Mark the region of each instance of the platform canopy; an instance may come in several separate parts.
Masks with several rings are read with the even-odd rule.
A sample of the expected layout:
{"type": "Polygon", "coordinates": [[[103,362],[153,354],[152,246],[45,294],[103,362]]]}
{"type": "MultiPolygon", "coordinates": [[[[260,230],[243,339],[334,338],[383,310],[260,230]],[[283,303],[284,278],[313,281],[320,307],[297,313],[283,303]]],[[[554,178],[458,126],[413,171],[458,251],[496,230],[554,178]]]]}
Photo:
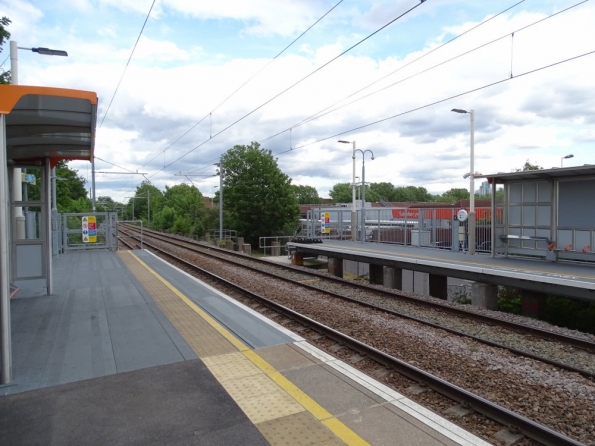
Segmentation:
{"type": "Polygon", "coordinates": [[[68,89],[14,85],[0,85],[0,113],[6,115],[6,158],[8,164],[17,163],[32,162],[49,158],[52,168],[59,160],[92,160],[94,148],[97,106],[98,101],[96,92],[68,89]]]}
{"type": "Polygon", "coordinates": [[[474,179],[480,179],[485,178],[491,184],[495,183],[498,184],[521,181],[528,181],[551,180],[563,178],[585,177],[590,176],[595,176],[595,165],[585,165],[583,166],[578,166],[558,168],[531,170],[505,173],[501,172],[496,174],[482,175],[475,175],[474,179]]]}

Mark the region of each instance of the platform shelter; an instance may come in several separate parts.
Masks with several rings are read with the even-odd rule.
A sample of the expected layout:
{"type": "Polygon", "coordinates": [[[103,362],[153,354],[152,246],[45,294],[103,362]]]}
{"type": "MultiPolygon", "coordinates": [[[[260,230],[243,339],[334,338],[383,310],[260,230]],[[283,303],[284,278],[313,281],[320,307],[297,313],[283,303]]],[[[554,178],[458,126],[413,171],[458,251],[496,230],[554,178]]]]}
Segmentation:
{"type": "Polygon", "coordinates": [[[595,165],[547,169],[477,176],[475,178],[485,178],[492,186],[492,214],[498,217],[491,219],[492,229],[492,256],[513,254],[542,257],[554,261],[560,259],[586,261],[595,261],[595,200],[591,191],[595,189],[595,165]],[[495,205],[495,193],[498,185],[503,185],[505,201],[504,206],[496,212],[495,205]]]}
{"type": "Polygon", "coordinates": [[[60,160],[92,160],[95,140],[96,117],[98,98],[95,92],[66,89],[12,85],[0,85],[0,247],[0,348],[1,354],[0,385],[11,381],[11,347],[10,308],[11,282],[31,280],[44,281],[48,294],[52,294],[52,271],[51,170],[60,160]]]}

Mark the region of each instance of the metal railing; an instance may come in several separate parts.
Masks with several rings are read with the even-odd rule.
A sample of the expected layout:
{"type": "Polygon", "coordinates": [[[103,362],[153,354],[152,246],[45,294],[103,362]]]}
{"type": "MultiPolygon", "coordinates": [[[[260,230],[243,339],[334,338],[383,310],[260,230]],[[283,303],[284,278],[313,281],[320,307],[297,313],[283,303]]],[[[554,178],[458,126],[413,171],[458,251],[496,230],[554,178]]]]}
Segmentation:
{"type": "MultiPolygon", "coordinates": [[[[368,242],[384,243],[463,251],[468,249],[469,240],[468,221],[460,222],[457,218],[458,208],[366,208],[365,237],[368,242]]],[[[351,227],[351,210],[347,208],[327,208],[308,210],[308,218],[301,221],[301,231],[309,237],[316,237],[324,239],[352,240],[352,231],[356,231],[356,240],[361,240],[361,209],[357,210],[357,227],[351,227]],[[329,214],[330,224],[322,225],[322,214],[329,214]]],[[[476,252],[491,253],[491,233],[492,213],[491,208],[476,208],[476,252]]],[[[502,224],[502,210],[500,206],[496,210],[496,224],[502,224]]]]}
{"type": "Polygon", "coordinates": [[[277,256],[284,255],[288,253],[287,243],[291,241],[295,236],[272,236],[270,237],[259,237],[259,249],[263,250],[263,256],[268,256],[267,251],[270,251],[270,256],[277,256]]]}

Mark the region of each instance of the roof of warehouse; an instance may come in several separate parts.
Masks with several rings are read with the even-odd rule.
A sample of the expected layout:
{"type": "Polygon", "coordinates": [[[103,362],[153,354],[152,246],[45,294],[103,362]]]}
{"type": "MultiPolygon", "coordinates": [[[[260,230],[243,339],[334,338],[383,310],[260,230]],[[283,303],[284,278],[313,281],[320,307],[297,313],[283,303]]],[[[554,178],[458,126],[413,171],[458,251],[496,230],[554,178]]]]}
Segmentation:
{"type": "Polygon", "coordinates": [[[6,154],[8,162],[28,162],[50,158],[52,165],[61,160],[92,160],[95,141],[95,130],[98,98],[96,93],[88,91],[43,87],[36,87],[16,85],[0,85],[0,113],[6,114],[6,154]]]}

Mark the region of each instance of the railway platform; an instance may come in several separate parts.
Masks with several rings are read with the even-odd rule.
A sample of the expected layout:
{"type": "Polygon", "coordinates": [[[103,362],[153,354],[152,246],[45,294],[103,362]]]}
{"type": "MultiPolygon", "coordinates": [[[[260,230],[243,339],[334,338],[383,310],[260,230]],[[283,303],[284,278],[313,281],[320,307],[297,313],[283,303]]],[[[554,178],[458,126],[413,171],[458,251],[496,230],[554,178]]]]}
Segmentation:
{"type": "Polygon", "coordinates": [[[55,293],[49,296],[34,287],[22,288],[17,298],[11,301],[13,382],[0,387],[0,443],[4,445],[29,444],[91,445],[118,444],[160,445],[165,444],[323,445],[340,444],[409,445],[486,445],[484,441],[313,346],[299,336],[145,251],[73,251],[54,259],[55,293]]]}

